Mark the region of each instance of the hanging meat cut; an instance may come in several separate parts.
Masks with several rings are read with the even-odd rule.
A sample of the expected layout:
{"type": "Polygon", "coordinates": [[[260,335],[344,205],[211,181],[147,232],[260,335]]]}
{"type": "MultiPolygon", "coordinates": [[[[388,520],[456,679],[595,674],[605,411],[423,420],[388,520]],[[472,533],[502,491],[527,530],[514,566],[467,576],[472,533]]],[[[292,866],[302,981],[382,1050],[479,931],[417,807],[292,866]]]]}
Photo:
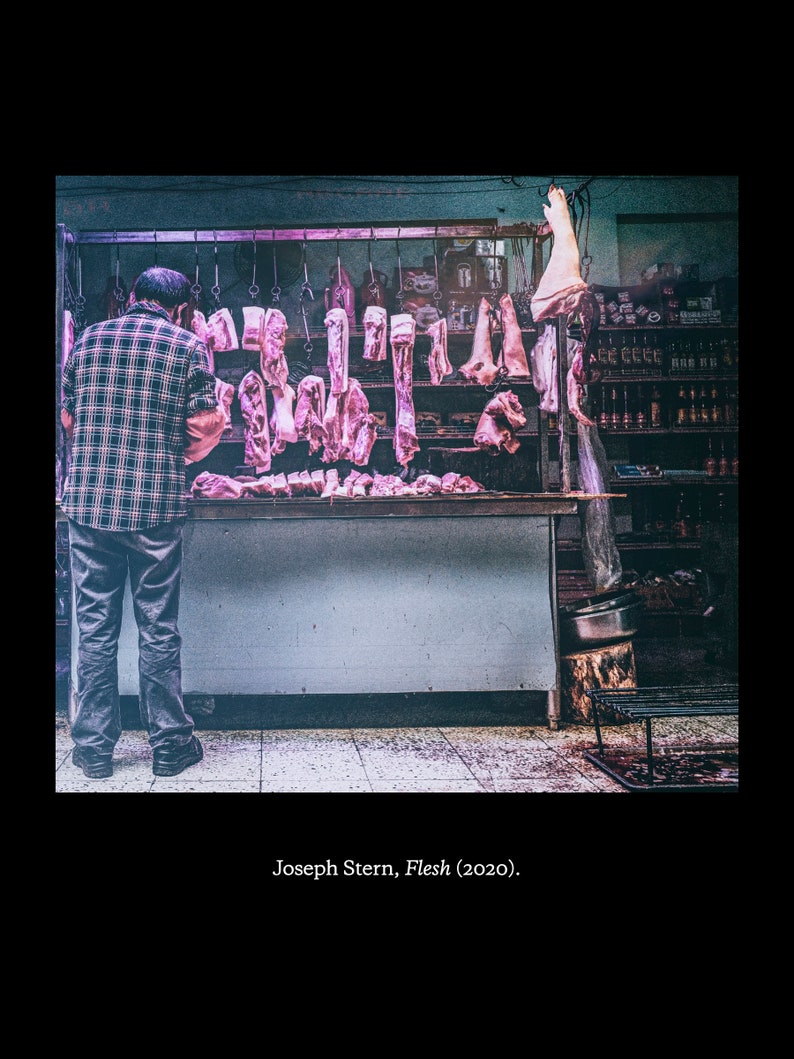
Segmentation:
{"type": "Polygon", "coordinates": [[[257,351],[261,352],[264,346],[265,332],[265,311],[262,307],[254,306],[243,307],[244,324],[242,346],[243,350],[257,351]]]}
{"type": "Polygon", "coordinates": [[[266,402],[266,387],[259,373],[251,370],[244,377],[239,385],[238,392],[244,424],[245,464],[254,468],[259,473],[269,470],[271,466],[271,451],[266,402]]]}
{"type": "Polygon", "coordinates": [[[288,380],[289,366],[285,356],[284,351],[288,326],[286,318],[281,310],[274,308],[270,308],[265,312],[264,325],[264,335],[260,352],[260,369],[262,377],[269,386],[285,390],[288,380]]]}
{"type": "Polygon", "coordinates": [[[482,385],[490,385],[500,372],[493,358],[492,343],[491,338],[494,327],[492,308],[489,300],[482,296],[479,305],[471,355],[465,364],[458,368],[458,372],[462,377],[477,382],[482,385]]]}
{"type": "Polygon", "coordinates": [[[323,462],[330,463],[345,459],[350,460],[358,466],[363,466],[368,462],[377,434],[377,420],[369,411],[368,401],[358,380],[351,377],[348,381],[347,392],[329,395],[322,425],[325,435],[324,451],[321,457],[323,462]]]}
{"type": "Polygon", "coordinates": [[[299,382],[298,387],[294,420],[297,438],[309,441],[309,454],[315,453],[325,444],[326,434],[323,423],[326,407],[325,381],[317,375],[307,375],[299,382]]]}
{"type": "Polygon", "coordinates": [[[233,425],[231,415],[231,409],[236,391],[234,385],[223,381],[216,376],[215,383],[215,393],[218,404],[223,410],[225,418],[225,423],[223,436],[230,436],[233,432],[233,425]]]}
{"type": "Polygon", "coordinates": [[[552,185],[548,190],[549,206],[542,206],[554,238],[551,253],[537,290],[531,301],[532,318],[537,322],[564,315],[580,317],[582,329],[583,358],[580,373],[582,383],[599,381],[601,375],[596,359],[589,347],[589,339],[597,329],[600,318],[600,308],[594,293],[590,291],[581,274],[579,250],[564,189],[552,185]]]}
{"type": "Polygon", "coordinates": [[[394,447],[398,463],[404,467],[408,466],[416,452],[420,449],[416,432],[415,412],[413,400],[413,354],[415,338],[415,320],[410,314],[400,314],[391,317],[391,341],[396,404],[394,438],[394,447]]]}
{"type": "Polygon", "coordinates": [[[523,335],[516,315],[516,311],[510,294],[506,293],[500,299],[502,338],[502,361],[508,377],[528,377],[530,373],[526,354],[523,343],[523,335]]]}
{"type": "Polygon", "coordinates": [[[295,443],[298,439],[298,435],[295,425],[293,411],[296,395],[290,384],[286,384],[283,389],[276,386],[271,387],[274,404],[274,409],[270,419],[270,426],[273,432],[273,439],[271,448],[272,454],[279,454],[284,451],[288,443],[295,443]]]}
{"type": "Polygon", "coordinates": [[[428,360],[428,366],[432,385],[439,385],[446,376],[452,373],[453,369],[448,357],[447,324],[447,319],[443,317],[428,326],[427,331],[431,339],[431,349],[428,360]]]}
{"type": "Polygon", "coordinates": [[[510,453],[516,452],[521,445],[514,431],[526,425],[526,416],[519,400],[511,390],[503,390],[498,393],[487,403],[478,423],[474,436],[474,442],[481,449],[492,455],[496,454],[503,448],[510,453]]]}
{"type": "Polygon", "coordinates": [[[385,309],[379,306],[371,305],[366,308],[363,317],[363,324],[365,333],[362,356],[365,360],[377,362],[387,360],[387,314],[385,309]]]}
{"type": "Polygon", "coordinates": [[[348,377],[349,349],[349,325],[348,316],[343,308],[332,308],[327,312],[324,322],[327,329],[328,346],[327,353],[327,363],[330,381],[330,391],[332,395],[338,395],[347,391],[348,377]]]}

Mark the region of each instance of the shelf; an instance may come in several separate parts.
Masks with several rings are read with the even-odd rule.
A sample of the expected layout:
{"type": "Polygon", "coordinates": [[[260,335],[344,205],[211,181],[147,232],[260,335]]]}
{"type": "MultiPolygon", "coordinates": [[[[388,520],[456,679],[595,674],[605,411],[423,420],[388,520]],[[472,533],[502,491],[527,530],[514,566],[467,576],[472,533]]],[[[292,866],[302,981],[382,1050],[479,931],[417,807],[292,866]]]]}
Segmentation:
{"type": "Polygon", "coordinates": [[[697,475],[677,477],[670,477],[668,471],[660,478],[610,478],[610,485],[618,488],[631,487],[662,486],[666,487],[703,486],[738,485],[738,476],[723,476],[711,477],[704,475],[697,475]]]}
{"type": "Polygon", "coordinates": [[[657,373],[627,372],[604,374],[594,385],[613,384],[635,382],[677,383],[688,380],[695,381],[738,382],[738,372],[717,372],[657,373]]]}
{"type": "MultiPolygon", "coordinates": [[[[629,551],[658,551],[662,550],[669,551],[700,550],[702,542],[699,538],[690,540],[650,542],[646,541],[639,543],[616,540],[616,546],[620,552],[629,551]]],[[[580,540],[572,539],[564,541],[558,541],[558,550],[566,552],[578,552],[583,544],[580,540]]]]}

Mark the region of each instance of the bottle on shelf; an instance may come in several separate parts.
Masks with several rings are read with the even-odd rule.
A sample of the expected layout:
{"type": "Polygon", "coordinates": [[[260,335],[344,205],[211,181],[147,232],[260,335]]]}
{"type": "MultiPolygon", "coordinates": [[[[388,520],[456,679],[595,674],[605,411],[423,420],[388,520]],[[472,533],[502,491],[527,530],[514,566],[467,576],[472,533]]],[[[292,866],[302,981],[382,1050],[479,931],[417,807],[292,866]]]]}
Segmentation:
{"type": "Polygon", "coordinates": [[[721,425],[723,422],[723,416],[724,412],[723,405],[720,399],[717,384],[712,382],[710,390],[709,421],[715,425],[721,425]]]}
{"type": "Polygon", "coordinates": [[[738,477],[739,471],[738,443],[734,449],[734,454],[731,460],[730,469],[731,476],[738,477]]]}
{"type": "Polygon", "coordinates": [[[624,332],[623,339],[623,343],[620,350],[620,369],[622,374],[631,374],[633,369],[633,357],[632,346],[629,340],[628,334],[624,332]]]}
{"type": "Polygon", "coordinates": [[[696,515],[693,521],[692,531],[695,538],[702,538],[703,516],[703,500],[702,491],[698,489],[697,498],[696,515]]]}
{"type": "Polygon", "coordinates": [[[699,400],[698,413],[698,420],[700,424],[708,424],[711,418],[710,413],[709,400],[705,384],[700,387],[698,399],[699,400]]]}
{"type": "Polygon", "coordinates": [[[665,357],[664,348],[660,340],[657,340],[653,348],[653,363],[654,371],[659,374],[663,373],[665,357]]]}
{"type": "Polygon", "coordinates": [[[694,385],[689,388],[689,403],[687,421],[689,425],[693,426],[697,425],[699,418],[698,409],[696,403],[696,393],[694,385]]]}
{"type": "Polygon", "coordinates": [[[597,422],[601,430],[609,430],[611,423],[611,418],[608,406],[608,396],[606,388],[602,388],[602,403],[597,422]]]}
{"type": "Polygon", "coordinates": [[[689,419],[689,411],[688,398],[685,386],[683,382],[680,383],[677,399],[677,410],[676,415],[677,425],[681,427],[685,426],[689,419]]]}
{"type": "Polygon", "coordinates": [[[679,342],[670,342],[669,348],[670,350],[670,375],[681,375],[681,355],[679,352],[679,342]]]}
{"type": "Polygon", "coordinates": [[[621,416],[618,404],[618,399],[616,387],[612,387],[611,392],[610,426],[611,430],[616,430],[620,429],[621,421],[621,416]]]}
{"type": "Polygon", "coordinates": [[[610,331],[608,338],[609,340],[608,355],[609,367],[610,373],[614,374],[618,373],[620,366],[620,357],[617,346],[614,341],[613,335],[610,331]]]}
{"type": "Polygon", "coordinates": [[[628,387],[624,385],[623,392],[623,410],[621,420],[621,425],[624,430],[630,430],[633,426],[633,417],[629,406],[628,391],[628,387]]]}
{"type": "Polygon", "coordinates": [[[708,371],[713,374],[719,370],[719,355],[716,341],[713,340],[708,343],[708,348],[707,352],[708,356],[708,371]]]}
{"type": "Polygon", "coordinates": [[[646,331],[643,336],[643,345],[642,349],[643,365],[645,374],[653,374],[656,369],[655,366],[654,349],[650,342],[646,331]]]}
{"type": "Polygon", "coordinates": [[[603,335],[599,335],[597,351],[597,359],[599,367],[602,373],[606,373],[609,368],[609,349],[606,341],[603,335]]]}
{"type": "Polygon", "coordinates": [[[642,386],[637,386],[637,396],[635,418],[635,424],[638,429],[645,429],[648,424],[648,418],[645,408],[645,404],[642,386]]]}
{"type": "Polygon", "coordinates": [[[644,364],[643,347],[640,345],[638,332],[634,332],[632,348],[632,371],[636,374],[642,374],[644,371],[644,364]]]}
{"type": "Polygon", "coordinates": [[[708,439],[708,454],[704,462],[704,470],[707,477],[715,477],[717,474],[717,461],[713,454],[712,440],[710,436],[708,439]]]}
{"type": "Polygon", "coordinates": [[[650,424],[652,428],[659,428],[663,427],[662,414],[661,394],[655,383],[651,391],[650,406],[650,424]]]}
{"type": "Polygon", "coordinates": [[[718,476],[723,477],[728,476],[730,469],[730,465],[725,450],[725,440],[723,436],[721,440],[721,451],[718,463],[718,476]]]}
{"type": "Polygon", "coordinates": [[[685,494],[683,490],[679,493],[672,528],[674,537],[678,539],[684,539],[691,536],[692,525],[692,521],[687,509],[685,494]]]}
{"type": "Polygon", "coordinates": [[[684,370],[691,373],[695,371],[697,366],[696,357],[696,352],[691,341],[689,341],[685,344],[686,352],[686,366],[684,370]]]}
{"type": "Polygon", "coordinates": [[[696,368],[699,373],[707,373],[709,366],[708,351],[701,340],[697,345],[696,358],[696,368]]]}

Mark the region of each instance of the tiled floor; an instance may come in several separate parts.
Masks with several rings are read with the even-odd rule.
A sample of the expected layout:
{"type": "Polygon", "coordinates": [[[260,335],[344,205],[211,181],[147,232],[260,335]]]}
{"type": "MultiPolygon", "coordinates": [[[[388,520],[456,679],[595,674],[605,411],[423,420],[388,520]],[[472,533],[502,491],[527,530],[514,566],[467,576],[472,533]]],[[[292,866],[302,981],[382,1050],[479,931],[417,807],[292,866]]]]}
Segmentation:
{"type": "MultiPolygon", "coordinates": [[[[65,710],[56,710],[56,793],[70,793],[629,793],[628,789],[584,758],[582,750],[596,746],[593,726],[568,724],[554,732],[545,725],[434,725],[426,727],[336,727],[220,729],[208,727],[206,721],[197,729],[205,749],[204,760],[173,779],[152,776],[151,755],[144,732],[133,728],[124,732],[115,750],[113,777],[89,780],[71,762],[71,742],[65,710]]],[[[737,671],[705,663],[703,647],[677,638],[669,641],[635,642],[639,686],[738,683],[737,671]]],[[[738,744],[738,717],[660,720],[653,724],[654,746],[738,744]]],[[[644,725],[628,724],[605,728],[605,741],[611,746],[644,746],[644,725]]]]}

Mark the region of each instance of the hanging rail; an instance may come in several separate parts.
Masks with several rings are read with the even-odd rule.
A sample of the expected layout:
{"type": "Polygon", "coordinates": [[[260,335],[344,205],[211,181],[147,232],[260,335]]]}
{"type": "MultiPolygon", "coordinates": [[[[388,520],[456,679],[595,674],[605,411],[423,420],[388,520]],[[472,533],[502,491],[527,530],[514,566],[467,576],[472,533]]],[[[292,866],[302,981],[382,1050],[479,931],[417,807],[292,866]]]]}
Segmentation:
{"type": "Polygon", "coordinates": [[[66,243],[84,244],[187,243],[221,243],[256,242],[360,241],[450,238],[472,238],[501,239],[523,236],[547,235],[547,225],[520,223],[516,225],[471,224],[405,227],[401,226],[298,229],[256,229],[199,230],[93,231],[73,232],[66,228],[66,243]]]}

